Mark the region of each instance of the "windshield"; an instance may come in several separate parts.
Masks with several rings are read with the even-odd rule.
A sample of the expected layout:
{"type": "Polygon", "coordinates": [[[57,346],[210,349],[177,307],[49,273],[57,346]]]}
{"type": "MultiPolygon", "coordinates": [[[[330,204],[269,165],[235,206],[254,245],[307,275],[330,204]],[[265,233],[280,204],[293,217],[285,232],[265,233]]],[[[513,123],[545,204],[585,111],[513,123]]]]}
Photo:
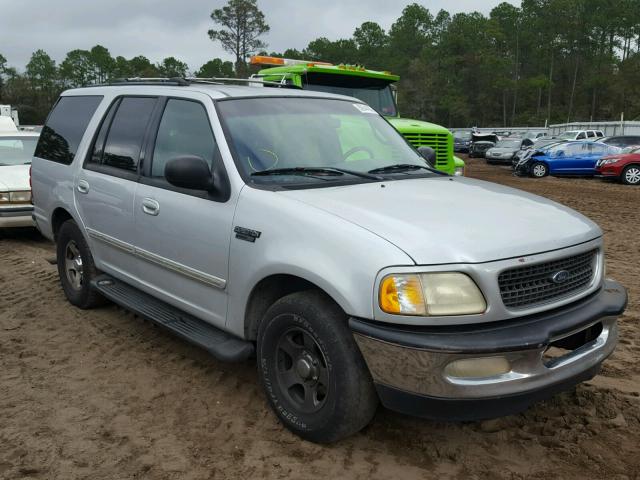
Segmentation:
{"type": "Polygon", "coordinates": [[[383,86],[360,87],[348,86],[324,85],[307,83],[304,88],[308,90],[324,92],[356,97],[369,105],[382,115],[387,116],[397,116],[394,99],[389,85],[383,86]]]}
{"type": "Polygon", "coordinates": [[[454,131],[453,134],[454,138],[461,140],[470,140],[472,135],[471,132],[467,131],[454,131]]]}
{"type": "Polygon", "coordinates": [[[0,137],[0,166],[13,165],[19,165],[30,164],[38,141],[38,137],[0,137]]]}
{"type": "MultiPolygon", "coordinates": [[[[234,155],[238,168],[245,179],[253,183],[285,184],[317,184],[327,180],[334,182],[347,181],[370,181],[379,179],[370,175],[366,179],[361,175],[377,169],[403,164],[425,168],[427,164],[393,127],[371,108],[363,104],[339,100],[287,97],[265,97],[218,101],[217,106],[226,128],[229,143],[234,147],[234,155]],[[270,170],[279,171],[278,175],[256,174],[270,170]],[[289,169],[308,170],[303,172],[289,169]]],[[[416,169],[411,173],[394,171],[394,175],[409,177],[422,173],[431,175],[431,171],[416,169]]]]}
{"type": "Polygon", "coordinates": [[[502,140],[498,142],[497,142],[495,146],[497,148],[513,148],[515,149],[520,148],[521,144],[521,140],[502,140]]]}
{"type": "Polygon", "coordinates": [[[566,140],[575,139],[579,132],[577,131],[567,131],[556,137],[559,139],[564,139],[566,140]]]}

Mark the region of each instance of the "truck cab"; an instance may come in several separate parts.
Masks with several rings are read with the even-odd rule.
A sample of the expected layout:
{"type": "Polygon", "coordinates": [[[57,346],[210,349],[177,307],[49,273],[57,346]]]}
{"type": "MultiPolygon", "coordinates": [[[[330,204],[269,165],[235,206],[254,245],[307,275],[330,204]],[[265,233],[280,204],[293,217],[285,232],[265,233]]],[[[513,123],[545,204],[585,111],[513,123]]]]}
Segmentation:
{"type": "Polygon", "coordinates": [[[459,176],[464,175],[465,162],[454,156],[453,137],[450,131],[439,125],[419,120],[401,118],[398,109],[396,99],[395,83],[401,78],[387,71],[368,70],[361,66],[351,65],[336,65],[325,62],[298,60],[264,56],[252,56],[251,65],[267,66],[253,76],[268,81],[291,84],[303,89],[345,95],[355,97],[367,103],[387,119],[395,127],[414,148],[429,147],[435,151],[434,167],[449,174],[459,176]]]}

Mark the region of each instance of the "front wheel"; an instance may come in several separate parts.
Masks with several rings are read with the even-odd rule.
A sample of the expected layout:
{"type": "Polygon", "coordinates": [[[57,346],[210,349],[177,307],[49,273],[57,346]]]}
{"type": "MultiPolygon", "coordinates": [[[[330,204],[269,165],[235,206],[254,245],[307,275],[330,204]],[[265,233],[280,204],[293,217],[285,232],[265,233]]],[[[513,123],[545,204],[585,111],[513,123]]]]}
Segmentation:
{"type": "Polygon", "coordinates": [[[629,185],[640,185],[640,166],[634,165],[628,165],[623,171],[621,177],[623,183],[629,185]]]}
{"type": "Polygon", "coordinates": [[[284,425],[290,430],[306,440],[321,443],[334,442],[357,432],[369,423],[376,411],[378,400],[372,379],[347,323],[347,317],[341,309],[323,293],[318,291],[304,291],[289,295],[276,302],[266,313],[258,331],[257,350],[259,376],[271,407],[284,425]]]}
{"type": "Polygon", "coordinates": [[[539,162],[537,162],[532,165],[531,170],[532,176],[536,178],[541,178],[547,176],[549,173],[548,168],[546,164],[539,162]]]}

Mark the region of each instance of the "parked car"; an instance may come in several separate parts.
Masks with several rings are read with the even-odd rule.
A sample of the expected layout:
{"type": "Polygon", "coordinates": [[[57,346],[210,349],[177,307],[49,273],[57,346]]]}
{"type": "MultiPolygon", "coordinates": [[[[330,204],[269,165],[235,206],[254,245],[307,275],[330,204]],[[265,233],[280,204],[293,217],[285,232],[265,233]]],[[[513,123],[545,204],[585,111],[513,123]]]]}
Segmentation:
{"type": "Polygon", "coordinates": [[[452,133],[454,136],[454,152],[459,153],[468,153],[471,143],[472,137],[472,133],[469,129],[468,131],[453,131],[452,133]]]}
{"type": "Polygon", "coordinates": [[[0,132],[0,228],[35,226],[32,218],[31,191],[29,179],[29,173],[32,157],[39,137],[37,133],[20,132],[16,129],[15,131],[6,131],[0,132]]]}
{"type": "Polygon", "coordinates": [[[603,178],[614,178],[628,185],[640,185],[640,147],[632,147],[622,151],[621,153],[604,157],[597,162],[596,167],[596,175],[603,178]]]}
{"type": "Polygon", "coordinates": [[[495,163],[510,164],[517,153],[533,145],[533,140],[526,138],[508,138],[499,141],[492,147],[485,152],[485,156],[487,163],[495,163]]]}
{"type": "Polygon", "coordinates": [[[605,137],[599,140],[599,142],[618,147],[623,148],[638,146],[640,146],[640,136],[627,135],[623,136],[615,136],[605,137]]]}
{"type": "Polygon", "coordinates": [[[617,342],[617,317],[624,311],[628,297],[623,286],[604,277],[603,231],[585,216],[550,200],[502,186],[436,172],[376,110],[354,98],[312,91],[221,85],[181,79],[76,89],[64,92],[51,111],[34,156],[32,177],[37,225],[44,235],[56,242],[58,270],[63,291],[70,303],[86,310],[99,304],[103,296],[207,349],[221,361],[244,361],[256,355],[260,381],[272,410],[286,427],[307,440],[330,443],[360,430],[371,421],[379,402],[393,410],[433,418],[468,420],[509,414],[596,375],[617,342]],[[472,199],[454,217],[446,207],[463,198],[472,199]],[[563,353],[552,358],[544,353],[553,346],[563,353]]]}
{"type": "Polygon", "coordinates": [[[552,145],[547,148],[536,150],[520,162],[516,168],[517,173],[528,175],[539,178],[549,175],[558,176],[566,175],[571,176],[594,176],[597,161],[603,157],[621,151],[617,148],[597,142],[585,141],[574,141],[552,145]]]}
{"type": "Polygon", "coordinates": [[[469,155],[470,158],[484,158],[486,151],[493,147],[499,141],[500,137],[493,133],[487,134],[477,133],[473,132],[472,135],[472,142],[470,146],[469,155]]]}
{"type": "Polygon", "coordinates": [[[565,140],[569,141],[576,140],[589,140],[587,139],[595,140],[599,138],[604,138],[604,133],[600,130],[571,130],[552,137],[561,140],[565,140]]]}
{"type": "Polygon", "coordinates": [[[533,145],[519,151],[514,155],[512,162],[512,167],[515,171],[517,164],[520,163],[525,156],[529,156],[532,152],[532,150],[543,150],[552,145],[567,142],[563,140],[554,139],[547,137],[536,139],[533,145]]]}
{"type": "Polygon", "coordinates": [[[542,132],[530,131],[521,136],[523,137],[521,138],[529,139],[533,140],[535,143],[538,139],[547,138],[547,132],[542,132]]]}

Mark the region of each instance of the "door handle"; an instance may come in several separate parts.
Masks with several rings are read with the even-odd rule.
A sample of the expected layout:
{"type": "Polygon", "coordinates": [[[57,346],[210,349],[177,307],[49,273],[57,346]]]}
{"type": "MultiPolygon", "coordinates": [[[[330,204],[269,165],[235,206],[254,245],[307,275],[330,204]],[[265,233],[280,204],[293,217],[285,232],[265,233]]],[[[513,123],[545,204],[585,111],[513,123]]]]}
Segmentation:
{"type": "Polygon", "coordinates": [[[89,185],[87,181],[83,180],[79,180],[77,187],[78,192],[82,193],[83,194],[87,194],[89,191],[89,185]]]}
{"type": "Polygon", "coordinates": [[[156,216],[159,214],[160,209],[160,205],[156,200],[149,198],[144,198],[142,201],[142,208],[143,212],[149,215],[156,216]]]}

